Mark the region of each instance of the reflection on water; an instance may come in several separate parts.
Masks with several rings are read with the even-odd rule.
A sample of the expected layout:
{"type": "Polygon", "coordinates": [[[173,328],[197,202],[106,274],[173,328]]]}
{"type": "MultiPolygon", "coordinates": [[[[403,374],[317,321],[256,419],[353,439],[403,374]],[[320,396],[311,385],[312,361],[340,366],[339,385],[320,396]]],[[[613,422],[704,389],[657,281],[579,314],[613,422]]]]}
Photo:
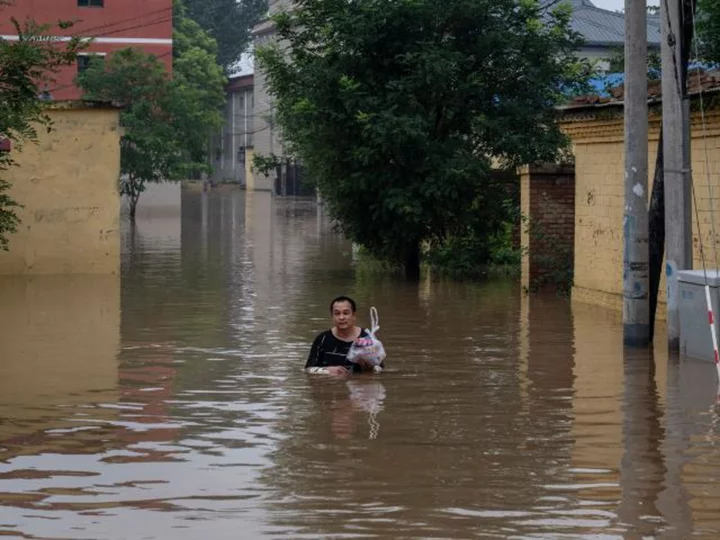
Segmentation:
{"type": "Polygon", "coordinates": [[[615,314],[548,296],[525,297],[515,283],[462,284],[427,279],[416,285],[358,268],[350,244],[338,237],[312,201],[275,199],[263,194],[182,192],[182,217],[166,213],[124,226],[122,276],[0,278],[0,535],[22,538],[104,539],[139,538],[418,538],[716,538],[720,532],[720,438],[714,366],[670,359],[662,351],[623,351],[621,322],[615,314]],[[387,373],[340,380],[305,376],[301,371],[312,337],[327,326],[327,301],[336,294],[350,294],[359,301],[361,323],[368,324],[368,307],[376,305],[382,318],[381,337],[389,352],[387,373]]]}

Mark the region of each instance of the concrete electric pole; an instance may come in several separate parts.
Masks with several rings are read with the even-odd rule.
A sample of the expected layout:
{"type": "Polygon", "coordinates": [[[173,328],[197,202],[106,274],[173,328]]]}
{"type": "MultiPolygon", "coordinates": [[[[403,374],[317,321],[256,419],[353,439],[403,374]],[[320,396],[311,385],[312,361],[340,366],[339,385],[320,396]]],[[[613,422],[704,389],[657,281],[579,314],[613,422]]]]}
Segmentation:
{"type": "Polygon", "coordinates": [[[624,344],[631,346],[649,346],[650,330],[649,312],[648,191],[648,116],[647,93],[647,9],[645,0],[625,0],[625,81],[624,114],[625,162],[624,216],[623,220],[624,242],[623,275],[623,304],[624,344]]]}
{"type": "Polygon", "coordinates": [[[682,29],[680,13],[680,0],[661,0],[661,25],[662,99],[665,211],[666,249],[667,315],[668,345],[670,350],[679,350],[678,276],[678,270],[692,269],[692,233],[689,167],[689,107],[683,102],[684,92],[682,53],[682,29]]]}

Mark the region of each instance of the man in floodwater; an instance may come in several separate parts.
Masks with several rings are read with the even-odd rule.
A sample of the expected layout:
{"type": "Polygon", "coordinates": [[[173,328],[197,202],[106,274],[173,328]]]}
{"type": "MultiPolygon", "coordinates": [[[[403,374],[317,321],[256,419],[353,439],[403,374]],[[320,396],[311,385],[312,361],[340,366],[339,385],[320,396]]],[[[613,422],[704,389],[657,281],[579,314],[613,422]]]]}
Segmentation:
{"type": "Polygon", "coordinates": [[[352,372],[366,372],[380,371],[384,368],[383,364],[376,367],[362,359],[355,363],[351,362],[346,358],[353,342],[359,338],[369,336],[368,331],[356,325],[356,304],[354,300],[346,296],[338,296],[330,304],[330,311],[333,324],[332,328],[321,333],[315,338],[304,369],[309,373],[321,373],[333,375],[346,375],[352,372]]]}

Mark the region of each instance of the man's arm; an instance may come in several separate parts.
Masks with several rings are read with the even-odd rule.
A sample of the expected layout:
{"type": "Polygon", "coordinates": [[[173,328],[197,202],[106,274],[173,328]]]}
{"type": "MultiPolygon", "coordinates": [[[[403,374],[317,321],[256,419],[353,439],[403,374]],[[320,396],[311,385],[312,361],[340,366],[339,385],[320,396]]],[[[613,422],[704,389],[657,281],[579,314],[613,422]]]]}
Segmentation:
{"type": "Polygon", "coordinates": [[[345,376],[349,374],[348,370],[341,366],[331,366],[327,367],[323,366],[321,360],[323,353],[323,344],[327,335],[326,331],[316,337],[311,348],[305,367],[305,371],[310,374],[322,374],[340,376],[345,376]]]}
{"type": "Polygon", "coordinates": [[[323,345],[327,334],[323,332],[316,337],[311,348],[305,367],[305,371],[310,374],[332,374],[332,369],[322,366],[321,358],[323,354],[323,345]]]}
{"type": "Polygon", "coordinates": [[[318,335],[314,340],[306,362],[305,369],[320,367],[320,359],[321,347],[325,337],[324,333],[318,335]]]}

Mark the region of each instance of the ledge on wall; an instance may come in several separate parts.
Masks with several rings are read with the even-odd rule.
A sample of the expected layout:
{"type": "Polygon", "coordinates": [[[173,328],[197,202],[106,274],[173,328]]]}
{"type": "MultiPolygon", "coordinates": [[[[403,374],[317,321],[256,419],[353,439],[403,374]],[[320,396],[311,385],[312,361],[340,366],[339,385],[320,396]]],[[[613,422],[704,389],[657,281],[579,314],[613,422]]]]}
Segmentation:
{"type": "Polygon", "coordinates": [[[48,101],[43,104],[46,109],[59,111],[66,110],[85,110],[89,109],[120,110],[125,108],[119,104],[106,101],[92,100],[58,100],[56,101],[48,101]]]}

